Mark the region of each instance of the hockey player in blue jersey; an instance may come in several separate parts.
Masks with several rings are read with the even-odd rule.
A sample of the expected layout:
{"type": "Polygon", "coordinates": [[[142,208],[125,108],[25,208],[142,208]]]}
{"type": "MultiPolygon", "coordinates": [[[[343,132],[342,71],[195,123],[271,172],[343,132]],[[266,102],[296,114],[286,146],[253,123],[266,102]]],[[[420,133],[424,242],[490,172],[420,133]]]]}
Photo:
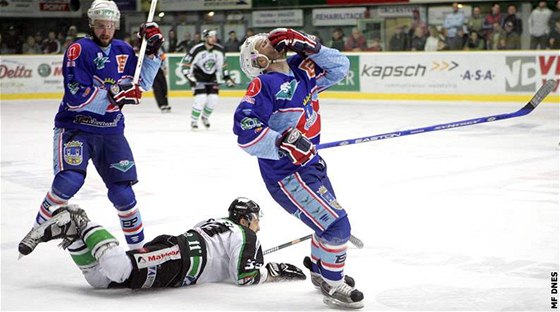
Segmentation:
{"type": "MultiPolygon", "coordinates": [[[[127,243],[131,249],[141,247],[144,242],[143,224],[132,187],[137,181],[136,168],[132,152],[124,135],[124,116],[121,109],[125,104],[139,104],[143,91],[150,89],[161,62],[157,53],[164,39],[156,23],[145,23],[140,28],[139,35],[147,40],[146,56],[143,61],[139,84],[132,83],[137,63],[137,57],[129,44],[113,38],[120,23],[120,12],[114,1],[102,0],[95,0],[87,13],[89,20],[90,36],[79,40],[70,45],[65,52],[63,61],[64,95],[55,118],[54,139],[54,180],[41,205],[33,227],[35,228],[52,217],[52,211],[58,206],[65,205],[81,188],[85,179],[88,162],[92,161],[108,190],[108,198],[116,208],[127,243]]],[[[27,254],[35,248],[34,243],[26,236],[19,245],[19,249],[22,254],[27,254]]]]}
{"type": "Polygon", "coordinates": [[[354,280],[344,274],[347,246],[351,233],[350,223],[346,212],[338,202],[327,174],[325,161],[317,154],[315,147],[320,141],[321,120],[318,97],[319,93],[343,79],[349,68],[349,60],[337,50],[323,46],[312,37],[292,29],[278,28],[267,34],[258,34],[248,38],[241,47],[240,56],[241,67],[245,74],[253,79],[235,112],[233,129],[240,147],[250,154],[257,157],[262,177],[270,194],[284,209],[301,220],[314,231],[311,244],[311,257],[304,258],[304,263],[310,270],[313,284],[322,290],[325,303],[348,308],[363,308],[363,293],[354,288],[354,280]],[[286,51],[297,53],[287,58],[286,51]]]}

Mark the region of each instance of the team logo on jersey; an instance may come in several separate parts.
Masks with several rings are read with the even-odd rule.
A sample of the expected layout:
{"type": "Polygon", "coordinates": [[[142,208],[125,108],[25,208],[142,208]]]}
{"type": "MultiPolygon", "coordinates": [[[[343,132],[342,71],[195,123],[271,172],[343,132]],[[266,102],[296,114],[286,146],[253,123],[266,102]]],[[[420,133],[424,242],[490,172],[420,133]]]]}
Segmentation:
{"type": "Polygon", "coordinates": [[[208,61],[204,62],[203,67],[207,72],[211,72],[215,67],[216,65],[216,61],[213,59],[209,59],[208,61]]]}
{"type": "Polygon", "coordinates": [[[256,78],[252,80],[247,89],[245,96],[248,97],[253,97],[259,94],[261,90],[262,84],[260,79],[258,78],[256,78]]]}
{"type": "Polygon", "coordinates": [[[67,56],[67,67],[75,67],[75,60],[77,60],[81,53],[81,45],[78,43],[74,43],[68,47],[66,54],[67,56]]]}
{"type": "Polygon", "coordinates": [[[101,69],[105,68],[105,64],[110,62],[108,57],[104,56],[105,55],[101,52],[100,51],[97,55],[97,56],[93,61],[96,66],[97,70],[101,70],[101,69]]]}
{"type": "Polygon", "coordinates": [[[124,72],[126,63],[129,56],[126,54],[121,54],[116,56],[117,63],[118,67],[117,69],[118,73],[122,73],[124,72]]]}
{"type": "Polygon", "coordinates": [[[242,119],[240,123],[240,127],[244,130],[249,130],[262,127],[263,125],[263,123],[259,120],[256,118],[252,118],[246,117],[242,119]]]}
{"type": "Polygon", "coordinates": [[[110,167],[118,170],[122,172],[126,172],[135,165],[134,161],[126,160],[122,160],[117,163],[111,164],[110,167]]]}
{"type": "Polygon", "coordinates": [[[83,160],[83,143],[79,141],[71,141],[69,142],[64,144],[63,152],[63,156],[64,160],[67,164],[76,166],[81,164],[83,160]]]}
{"type": "Polygon", "coordinates": [[[280,87],[280,91],[276,92],[275,98],[281,100],[292,100],[294,94],[295,94],[297,87],[299,83],[295,79],[288,82],[283,83],[280,87]]]}

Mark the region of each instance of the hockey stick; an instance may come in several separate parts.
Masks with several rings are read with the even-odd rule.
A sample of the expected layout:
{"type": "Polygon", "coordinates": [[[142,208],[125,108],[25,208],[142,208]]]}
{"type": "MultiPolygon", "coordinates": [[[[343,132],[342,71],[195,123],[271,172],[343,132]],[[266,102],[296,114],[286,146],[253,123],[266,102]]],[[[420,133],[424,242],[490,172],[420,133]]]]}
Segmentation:
{"type": "Polygon", "coordinates": [[[370,142],[416,134],[467,126],[488,122],[518,117],[526,115],[533,111],[543,100],[547,95],[555,89],[557,82],[549,78],[537,91],[528,103],[522,108],[515,112],[495,115],[441,124],[419,128],[392,132],[358,138],[331,142],[317,145],[317,149],[322,149],[353,144],[370,142]]]}
{"type": "MultiPolygon", "coordinates": [[[[138,84],[139,79],[142,66],[147,46],[147,40],[144,39],[146,38],[142,38],[142,41],[141,46],[139,52],[137,64],[134,75],[133,80],[133,84],[138,84]]],[[[157,4],[157,0],[151,0],[151,4],[148,16],[146,23],[152,22],[155,12],[157,4]]]]}
{"type": "MultiPolygon", "coordinates": [[[[311,238],[313,234],[309,234],[309,235],[304,236],[286,243],[280,245],[266,250],[262,254],[265,255],[279,250],[296,244],[302,242],[311,238]]],[[[362,249],[364,246],[363,242],[359,239],[353,235],[351,235],[350,240],[351,243],[355,245],[358,249],[362,249]]]]}
{"type": "Polygon", "coordinates": [[[280,245],[266,250],[263,253],[263,255],[265,255],[279,250],[296,244],[309,239],[311,238],[313,234],[309,234],[309,235],[304,236],[286,243],[280,245]]]}

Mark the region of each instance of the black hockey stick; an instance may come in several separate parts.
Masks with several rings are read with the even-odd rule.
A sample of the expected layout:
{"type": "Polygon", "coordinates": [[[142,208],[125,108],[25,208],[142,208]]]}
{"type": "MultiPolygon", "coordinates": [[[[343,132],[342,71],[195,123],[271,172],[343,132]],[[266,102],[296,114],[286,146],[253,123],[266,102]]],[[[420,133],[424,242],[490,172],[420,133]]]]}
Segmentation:
{"type": "MultiPolygon", "coordinates": [[[[310,234],[291,241],[272,248],[268,249],[263,252],[263,255],[265,255],[279,250],[296,244],[309,239],[311,238],[313,234],[310,234]]],[[[353,235],[351,235],[350,240],[350,242],[356,246],[359,249],[363,248],[364,246],[363,242],[359,239],[353,235]]]]}
{"type": "Polygon", "coordinates": [[[547,95],[555,89],[557,82],[549,78],[537,91],[528,103],[522,108],[515,112],[495,115],[441,124],[419,128],[392,132],[352,139],[331,142],[317,145],[317,149],[322,149],[353,144],[370,142],[428,132],[473,125],[483,123],[518,117],[526,115],[533,111],[543,100],[547,95]]]}

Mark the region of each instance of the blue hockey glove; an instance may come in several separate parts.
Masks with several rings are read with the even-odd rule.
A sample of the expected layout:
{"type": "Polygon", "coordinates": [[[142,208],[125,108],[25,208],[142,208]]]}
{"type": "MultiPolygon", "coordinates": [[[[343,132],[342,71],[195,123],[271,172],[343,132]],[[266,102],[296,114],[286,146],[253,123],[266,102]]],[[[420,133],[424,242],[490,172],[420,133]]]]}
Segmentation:
{"type": "Polygon", "coordinates": [[[279,141],[279,149],[285,152],[290,158],[293,164],[298,165],[305,165],[313,158],[316,153],[316,149],[313,143],[304,135],[296,128],[288,128],[283,134],[279,141]]]}
{"type": "Polygon", "coordinates": [[[142,39],[144,36],[147,42],[146,51],[146,55],[156,55],[165,39],[161,33],[161,32],[157,23],[153,22],[143,23],[140,27],[138,34],[138,39],[142,39]]]}
{"type": "Polygon", "coordinates": [[[276,28],[269,33],[268,38],[272,46],[279,52],[287,49],[297,53],[302,53],[306,55],[314,54],[320,51],[321,45],[314,37],[298,31],[288,28],[276,28]]]}
{"type": "Polygon", "coordinates": [[[272,282],[280,281],[297,280],[306,280],[306,275],[299,268],[294,265],[287,263],[280,263],[270,262],[266,264],[266,268],[268,272],[268,276],[267,281],[272,282]]]}

